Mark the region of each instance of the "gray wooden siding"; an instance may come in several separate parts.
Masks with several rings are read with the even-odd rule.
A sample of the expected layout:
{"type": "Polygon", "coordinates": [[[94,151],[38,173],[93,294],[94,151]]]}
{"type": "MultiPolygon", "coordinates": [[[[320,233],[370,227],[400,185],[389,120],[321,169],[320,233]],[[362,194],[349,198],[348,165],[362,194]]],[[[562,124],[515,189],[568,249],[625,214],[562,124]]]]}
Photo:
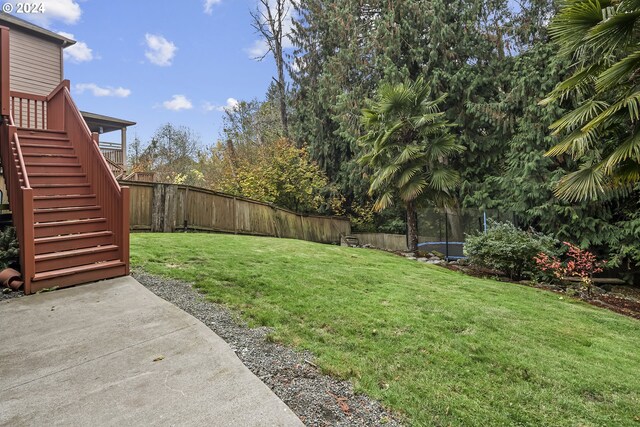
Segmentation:
{"type": "Polygon", "coordinates": [[[10,90],[40,95],[48,95],[62,80],[61,58],[62,52],[61,46],[15,29],[11,29],[10,34],[10,90]]]}

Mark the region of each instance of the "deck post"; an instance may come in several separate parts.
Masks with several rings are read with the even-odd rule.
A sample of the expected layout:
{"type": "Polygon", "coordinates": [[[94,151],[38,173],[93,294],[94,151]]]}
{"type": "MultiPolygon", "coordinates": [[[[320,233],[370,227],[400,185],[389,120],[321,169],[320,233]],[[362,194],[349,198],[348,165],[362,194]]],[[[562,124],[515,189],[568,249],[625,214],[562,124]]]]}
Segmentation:
{"type": "Polygon", "coordinates": [[[125,173],[127,169],[127,130],[126,126],[121,129],[121,139],[122,161],[122,168],[125,173]]]}
{"type": "Polygon", "coordinates": [[[121,249],[122,259],[121,261],[125,263],[125,274],[129,276],[130,270],[130,263],[129,259],[130,253],[130,240],[129,236],[130,232],[130,191],[129,187],[123,186],[121,189],[122,217],[121,238],[121,249]]]}
{"type": "Polygon", "coordinates": [[[9,37],[9,29],[6,27],[0,27],[0,114],[3,116],[10,116],[10,72],[9,68],[10,60],[9,52],[10,48],[9,37]]]}

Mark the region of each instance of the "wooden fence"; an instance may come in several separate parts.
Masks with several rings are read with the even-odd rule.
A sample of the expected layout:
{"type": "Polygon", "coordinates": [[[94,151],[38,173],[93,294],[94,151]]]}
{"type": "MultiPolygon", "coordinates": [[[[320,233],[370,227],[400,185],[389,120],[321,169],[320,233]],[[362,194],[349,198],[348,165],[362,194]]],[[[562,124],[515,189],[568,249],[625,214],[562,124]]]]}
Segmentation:
{"type": "Polygon", "coordinates": [[[355,233],[351,236],[357,237],[359,245],[365,245],[367,244],[377,248],[394,251],[407,251],[408,249],[406,235],[381,233],[355,233]]]}
{"type": "Polygon", "coordinates": [[[130,230],[162,232],[170,232],[184,230],[211,231],[290,238],[326,243],[339,243],[342,237],[350,234],[350,224],[347,218],[306,215],[300,214],[264,203],[195,187],[180,185],[126,181],[120,181],[122,185],[130,187],[130,230]]]}

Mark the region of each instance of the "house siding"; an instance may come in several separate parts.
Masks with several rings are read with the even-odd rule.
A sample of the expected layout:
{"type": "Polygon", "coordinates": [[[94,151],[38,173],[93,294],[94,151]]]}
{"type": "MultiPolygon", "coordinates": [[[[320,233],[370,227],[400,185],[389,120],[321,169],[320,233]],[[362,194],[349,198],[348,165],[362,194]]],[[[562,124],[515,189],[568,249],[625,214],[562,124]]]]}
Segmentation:
{"type": "Polygon", "coordinates": [[[62,50],[60,45],[12,28],[10,32],[10,90],[40,95],[48,95],[62,81],[62,50]]]}

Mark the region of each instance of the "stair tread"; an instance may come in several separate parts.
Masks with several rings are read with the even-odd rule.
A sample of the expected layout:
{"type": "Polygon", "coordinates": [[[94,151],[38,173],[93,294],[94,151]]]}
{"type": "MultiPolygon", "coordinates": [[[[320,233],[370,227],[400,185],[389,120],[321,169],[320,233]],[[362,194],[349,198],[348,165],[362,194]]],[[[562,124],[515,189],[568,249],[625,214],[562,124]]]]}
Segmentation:
{"type": "Polygon", "coordinates": [[[59,188],[78,187],[88,187],[91,185],[88,183],[73,183],[69,184],[32,184],[32,188],[59,188]]]}
{"type": "Polygon", "coordinates": [[[107,231],[91,232],[55,236],[47,237],[35,238],[35,243],[48,243],[67,240],[84,239],[88,238],[97,237],[108,236],[113,235],[113,232],[106,230],[107,231]]]}
{"type": "Polygon", "coordinates": [[[65,132],[56,133],[52,132],[46,132],[32,133],[22,132],[18,131],[18,137],[24,139],[30,139],[53,140],[60,140],[69,141],[69,139],[65,132]]]}
{"type": "Polygon", "coordinates": [[[39,129],[24,127],[18,127],[18,131],[25,132],[29,132],[33,133],[37,132],[44,133],[60,133],[65,134],[66,132],[65,130],[47,129],[39,129]]]}
{"type": "Polygon", "coordinates": [[[48,260],[53,259],[70,257],[79,255],[83,255],[102,252],[108,252],[119,248],[115,245],[105,245],[103,246],[95,246],[87,248],[62,251],[43,254],[35,255],[35,259],[38,261],[48,260]]]}
{"type": "Polygon", "coordinates": [[[75,211],[94,210],[99,210],[101,206],[95,205],[91,205],[89,206],[76,206],[68,207],[46,208],[38,208],[34,209],[34,213],[40,213],[61,212],[71,212],[75,211]]]}
{"type": "Polygon", "coordinates": [[[66,220],[46,222],[42,222],[34,224],[35,228],[39,228],[57,226],[64,226],[84,224],[98,223],[107,221],[104,217],[97,217],[95,218],[86,218],[82,219],[66,220]]]}
{"type": "Polygon", "coordinates": [[[63,199],[84,198],[95,198],[97,194],[84,194],[82,195],[38,195],[34,196],[34,200],[42,200],[63,199]]]}
{"type": "Polygon", "coordinates": [[[68,167],[79,168],[82,166],[78,163],[30,163],[25,161],[25,166],[30,167],[28,166],[49,167],[68,167]]]}
{"type": "Polygon", "coordinates": [[[86,177],[86,173],[70,172],[48,173],[42,172],[38,172],[36,173],[29,173],[30,178],[31,177],[53,177],[51,178],[60,177],[86,177]]]}
{"type": "Polygon", "coordinates": [[[40,273],[36,273],[33,278],[34,282],[42,280],[50,279],[54,279],[61,276],[66,276],[84,272],[89,271],[103,269],[125,265],[122,261],[118,260],[108,261],[80,266],[76,267],[71,267],[57,270],[53,270],[45,272],[40,273]]]}
{"type": "Polygon", "coordinates": [[[23,157],[49,157],[70,158],[76,158],[78,157],[74,154],[68,154],[48,153],[23,153],[23,157]]]}
{"type": "Polygon", "coordinates": [[[21,143],[22,148],[26,147],[31,148],[52,148],[66,150],[73,150],[73,147],[70,145],[61,145],[41,144],[25,143],[21,143]]]}

